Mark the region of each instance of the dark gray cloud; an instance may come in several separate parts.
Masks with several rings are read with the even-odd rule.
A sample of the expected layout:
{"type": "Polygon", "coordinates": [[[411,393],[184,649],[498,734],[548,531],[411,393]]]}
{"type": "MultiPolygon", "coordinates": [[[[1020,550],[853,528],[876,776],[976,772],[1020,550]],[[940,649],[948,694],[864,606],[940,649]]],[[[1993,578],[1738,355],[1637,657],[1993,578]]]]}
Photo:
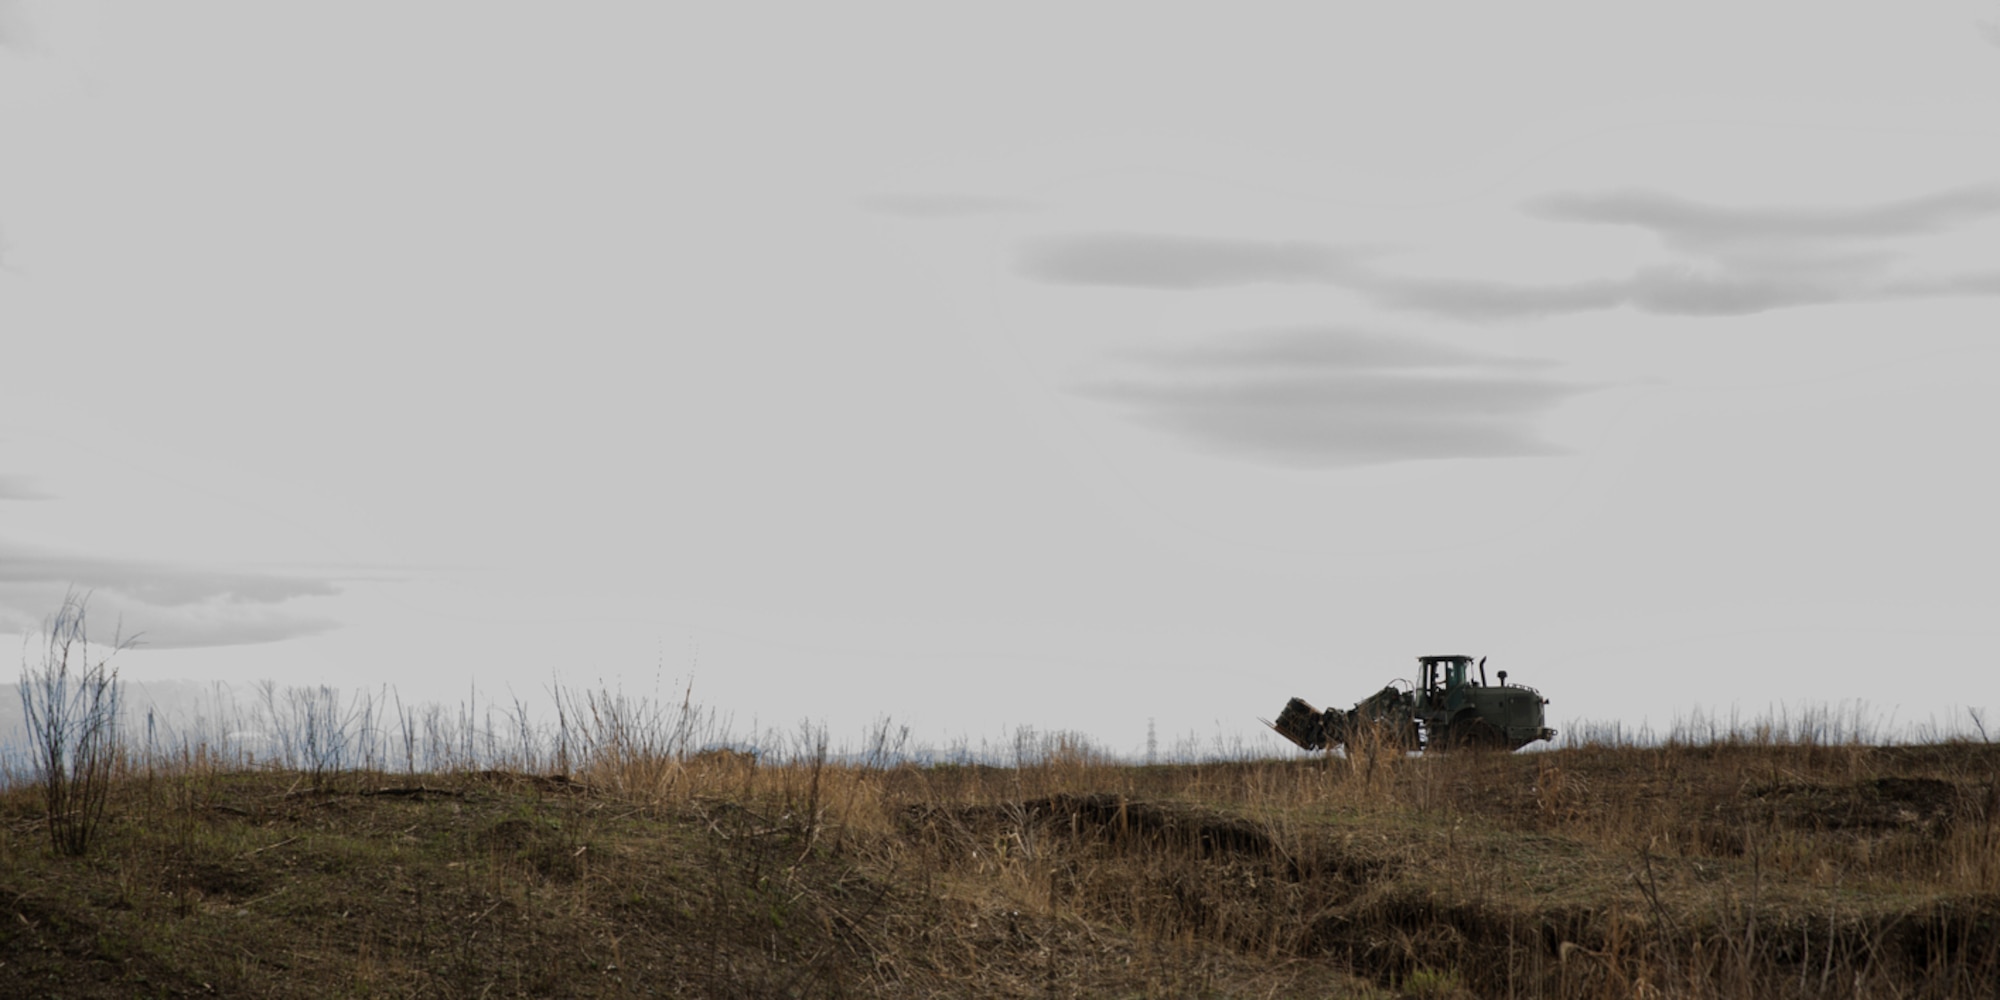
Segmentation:
{"type": "Polygon", "coordinates": [[[39,500],[50,499],[51,495],[36,488],[29,477],[17,474],[8,474],[0,473],[0,500],[39,500]]]}
{"type": "MultiPolygon", "coordinates": [[[[1322,244],[1237,241],[1125,234],[1070,237],[1032,245],[1022,257],[1022,273],[1052,283],[1183,290],[1263,283],[1316,283],[1342,287],[1386,307],[1468,321],[1501,321],[1624,307],[1668,315],[1740,315],[1793,306],[1831,302],[1856,294],[1830,280],[1798,275],[1804,264],[1758,271],[1663,266],[1644,269],[1626,277],[1548,284],[1512,283],[1471,279],[1403,277],[1366,269],[1356,262],[1357,252],[1322,244]]],[[[1855,269],[1849,260],[1838,269],[1844,274],[1855,269]]]]}
{"type": "Polygon", "coordinates": [[[1775,309],[1837,302],[1848,296],[1849,291],[1829,282],[1783,274],[1771,275],[1676,266],[1661,266],[1642,269],[1626,282],[1626,303],[1641,311],[1666,315],[1705,316],[1747,315],[1775,309]]]}
{"type": "Polygon", "coordinates": [[[1566,284],[1534,285],[1460,279],[1420,279],[1372,276],[1348,282],[1348,287],[1383,305],[1466,320],[1503,320],[1611,308],[1631,300],[1627,283],[1613,280],[1591,280],[1566,284]]]}
{"type": "Polygon", "coordinates": [[[1307,369],[1353,371],[1467,369],[1520,369],[1553,367],[1553,361],[1495,356],[1467,350],[1441,342],[1340,326],[1309,325],[1265,328],[1210,339],[1199,346],[1175,351],[1145,351],[1125,356],[1140,364],[1193,371],[1277,369],[1287,371],[1307,369]]]}
{"type": "Polygon", "coordinates": [[[1796,267],[1765,274],[1706,267],[1661,265],[1642,269],[1625,278],[1538,285],[1455,279],[1378,278],[1353,283],[1354,290],[1384,306],[1466,321],[1503,321],[1624,307],[1661,315],[1708,316],[1746,315],[1780,308],[1829,303],[1862,296],[1861,291],[1818,276],[1800,276],[1796,267]]]}
{"type": "Polygon", "coordinates": [[[1137,233],[1095,233],[1045,238],[1023,246],[1017,263],[1020,274],[1047,283],[1181,290],[1260,284],[1321,284],[1343,288],[1385,307],[1469,321],[1501,321],[1620,308],[1661,315],[1734,317],[1785,308],[1897,297],[2000,294],[1986,272],[1940,277],[1893,277],[1898,253],[1870,242],[1933,234],[2000,214],[2000,185],[1983,185],[1861,207],[1771,208],[1724,207],[1651,191],[1627,190],[1605,194],[1552,196],[1528,203],[1529,214],[1548,220],[1638,226],[1652,231],[1682,258],[1672,263],[1643,267],[1623,276],[1536,283],[1401,275],[1372,266],[1370,250],[1303,241],[1255,241],[1137,233]]]}
{"type": "Polygon", "coordinates": [[[1015,199],[970,195],[938,194],[884,194],[860,198],[858,204],[864,210],[873,213],[916,219],[940,219],[1031,211],[1035,206],[1031,203],[1015,199]]]}
{"type": "Polygon", "coordinates": [[[1871,240],[1942,232],[1986,216],[2000,214],[2000,185],[1977,185],[1862,207],[1781,207],[1765,208],[1721,206],[1645,189],[1630,189],[1594,194],[1561,194],[1532,200],[1523,207],[1532,215],[1548,220],[1637,226],[1655,232],[1667,245],[1690,251],[1712,251],[1738,244],[1840,240],[1871,240]]]}
{"type": "Polygon", "coordinates": [[[339,626],[328,618],[303,615],[287,605],[294,599],[335,595],[341,591],[334,580],[319,576],[205,568],[152,561],[106,558],[0,542],[0,626],[33,629],[69,590],[91,591],[103,602],[116,607],[128,626],[146,632],[146,646],[158,648],[200,647],[268,642],[320,633],[339,626]]]}
{"type": "Polygon", "coordinates": [[[1767,269],[1685,264],[1644,267],[1624,279],[1588,281],[1565,285],[1522,285],[1454,279],[1383,279],[1356,289],[1379,303],[1396,308],[1467,321],[1502,321],[1625,306],[1649,314],[1677,316],[1741,316],[1785,308],[1895,297],[1999,294],[1982,275],[1886,282],[1877,274],[1864,278],[1848,274],[1853,268],[1829,266],[1819,270],[1793,262],[1767,269]]]}
{"type": "Polygon", "coordinates": [[[216,600],[238,603],[269,603],[307,596],[330,596],[340,592],[336,584],[327,579],[249,572],[207,570],[154,562],[100,558],[0,543],[0,583],[71,583],[81,587],[116,592],[157,606],[174,606],[216,600]]]}
{"type": "Polygon", "coordinates": [[[1214,339],[1193,350],[1126,355],[1121,374],[1077,388],[1082,396],[1122,408],[1139,422],[1179,438],[1194,447],[1225,457],[1300,468],[1336,468],[1414,460],[1540,456],[1562,453],[1537,432],[1536,419],[1563,400],[1593,388],[1531,373],[1547,362],[1482,354],[1422,339],[1335,327],[1299,327],[1251,331],[1214,339]]]}
{"type": "Polygon", "coordinates": [[[1230,239],[1123,232],[1109,232],[1052,237],[1031,242],[1023,248],[1017,265],[1023,275],[1048,283],[1167,289],[1198,289],[1265,283],[1295,284],[1338,283],[1351,271],[1356,250],[1314,242],[1230,239]]]}

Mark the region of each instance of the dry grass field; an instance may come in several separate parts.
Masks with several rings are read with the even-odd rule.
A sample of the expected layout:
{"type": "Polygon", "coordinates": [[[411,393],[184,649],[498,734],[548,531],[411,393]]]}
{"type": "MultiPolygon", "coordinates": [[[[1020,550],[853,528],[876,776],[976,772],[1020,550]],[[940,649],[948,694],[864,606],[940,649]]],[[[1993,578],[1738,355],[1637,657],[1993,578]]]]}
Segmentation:
{"type": "Polygon", "coordinates": [[[1647,745],[1593,738],[1541,753],[1408,756],[1397,753],[1135,764],[1108,759],[1074,737],[1025,740],[1010,763],[913,763],[878,732],[862,753],[839,754],[808,728],[785,753],[703,752],[687,706],[664,712],[605,696],[572,704],[556,730],[517,729],[513,754],[481,754],[469,733],[401,709],[368,740],[330,739],[326,726],[295,728],[276,757],[129,730],[89,849],[76,857],[52,851],[42,788],[18,773],[0,800],[0,995],[11,997],[715,996],[720,997],[1994,997],[2000,990],[2000,747],[1964,740],[1877,747],[1804,728],[1756,727],[1647,745]]]}

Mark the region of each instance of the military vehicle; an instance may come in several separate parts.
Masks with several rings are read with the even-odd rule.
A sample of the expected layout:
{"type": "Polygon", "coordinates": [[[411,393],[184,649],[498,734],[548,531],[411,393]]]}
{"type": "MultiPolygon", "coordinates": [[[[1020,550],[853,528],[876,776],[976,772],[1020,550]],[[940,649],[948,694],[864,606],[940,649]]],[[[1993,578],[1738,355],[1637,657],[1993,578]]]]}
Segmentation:
{"type": "Polygon", "coordinates": [[[1322,711],[1302,699],[1291,698],[1271,728],[1306,750],[1328,749],[1365,739],[1392,746],[1426,750],[1502,748],[1511,751],[1555,736],[1555,730],[1544,726],[1544,707],[1549,702],[1533,687],[1507,683],[1507,671],[1497,671],[1498,685],[1488,685],[1484,659],[1461,655],[1421,656],[1419,678],[1415,687],[1397,680],[1345,712],[1332,707],[1322,711]]]}

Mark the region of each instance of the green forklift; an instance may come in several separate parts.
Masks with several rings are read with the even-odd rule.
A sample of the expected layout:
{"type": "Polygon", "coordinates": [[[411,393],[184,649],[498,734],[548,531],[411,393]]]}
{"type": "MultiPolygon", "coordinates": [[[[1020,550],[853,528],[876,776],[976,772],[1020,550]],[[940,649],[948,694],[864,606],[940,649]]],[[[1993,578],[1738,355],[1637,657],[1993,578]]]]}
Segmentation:
{"type": "Polygon", "coordinates": [[[1332,707],[1322,711],[1302,699],[1292,697],[1270,727],[1305,750],[1316,751],[1363,741],[1425,751],[1488,749],[1517,750],[1533,742],[1552,740],[1557,731],[1544,725],[1544,707],[1550,702],[1533,687],[1508,683],[1506,670],[1496,672],[1497,684],[1489,684],[1483,656],[1443,655],[1418,657],[1420,668],[1415,685],[1397,680],[1345,712],[1332,707]]]}

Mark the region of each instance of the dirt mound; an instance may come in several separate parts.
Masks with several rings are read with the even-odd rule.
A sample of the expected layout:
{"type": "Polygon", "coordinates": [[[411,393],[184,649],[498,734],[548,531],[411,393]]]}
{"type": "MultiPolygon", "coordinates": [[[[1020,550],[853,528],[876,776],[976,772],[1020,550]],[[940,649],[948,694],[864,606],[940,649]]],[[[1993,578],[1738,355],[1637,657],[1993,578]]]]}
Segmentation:
{"type": "Polygon", "coordinates": [[[1089,830],[1116,842],[1129,842],[1152,847],[1172,845],[1208,858],[1224,854],[1266,858],[1277,852],[1268,830],[1257,823],[1172,804],[1135,801],[1111,794],[1082,795],[1058,795],[1022,803],[1022,811],[1031,818],[1069,825],[1078,834],[1089,830]]]}
{"type": "Polygon", "coordinates": [[[1238,861],[1270,869],[1270,876],[1293,882],[1328,876],[1359,883],[1388,874],[1394,866],[1391,859],[1332,849],[1327,845],[1287,845],[1265,824],[1181,803],[1138,800],[1112,794],[1071,795],[1061,794],[1017,802],[950,809],[920,804],[904,811],[904,831],[947,851],[1031,832],[1043,842],[1054,836],[1074,846],[1117,854],[1174,854],[1217,864],[1238,861]]]}

